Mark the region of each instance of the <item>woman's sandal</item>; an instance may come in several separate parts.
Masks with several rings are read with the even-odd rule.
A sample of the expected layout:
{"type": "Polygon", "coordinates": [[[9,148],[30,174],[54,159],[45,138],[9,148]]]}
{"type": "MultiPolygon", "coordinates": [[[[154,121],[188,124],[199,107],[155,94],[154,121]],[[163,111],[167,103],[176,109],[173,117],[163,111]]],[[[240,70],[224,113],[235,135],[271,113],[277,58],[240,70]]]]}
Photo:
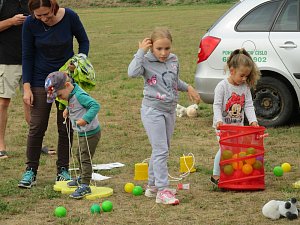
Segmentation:
{"type": "Polygon", "coordinates": [[[4,159],[8,158],[7,152],[5,150],[1,150],[0,153],[0,159],[4,159]]]}
{"type": "Polygon", "coordinates": [[[56,153],[56,151],[52,148],[48,148],[47,146],[43,146],[41,150],[42,153],[49,155],[55,155],[56,153]]]}

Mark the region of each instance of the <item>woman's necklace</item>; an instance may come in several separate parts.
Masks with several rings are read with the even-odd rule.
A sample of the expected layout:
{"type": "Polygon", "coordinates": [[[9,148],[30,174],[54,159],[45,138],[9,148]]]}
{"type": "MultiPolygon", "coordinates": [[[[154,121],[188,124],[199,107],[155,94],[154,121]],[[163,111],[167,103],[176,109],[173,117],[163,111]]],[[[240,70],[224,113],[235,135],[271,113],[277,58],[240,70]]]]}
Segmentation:
{"type": "Polygon", "coordinates": [[[42,22],[43,27],[45,32],[49,31],[51,28],[51,26],[46,25],[42,22]]]}

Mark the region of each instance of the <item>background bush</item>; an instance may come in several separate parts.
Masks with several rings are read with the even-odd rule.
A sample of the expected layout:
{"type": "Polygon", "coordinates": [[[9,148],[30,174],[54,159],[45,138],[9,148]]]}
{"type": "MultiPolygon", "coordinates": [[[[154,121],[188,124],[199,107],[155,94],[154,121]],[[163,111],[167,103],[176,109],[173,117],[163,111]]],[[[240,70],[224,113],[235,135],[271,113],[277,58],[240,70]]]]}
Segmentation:
{"type": "Polygon", "coordinates": [[[61,6],[65,6],[73,8],[78,7],[109,7],[130,6],[148,6],[167,5],[180,5],[201,4],[214,4],[225,3],[229,3],[236,2],[233,0],[58,0],[61,5],[61,6]]]}

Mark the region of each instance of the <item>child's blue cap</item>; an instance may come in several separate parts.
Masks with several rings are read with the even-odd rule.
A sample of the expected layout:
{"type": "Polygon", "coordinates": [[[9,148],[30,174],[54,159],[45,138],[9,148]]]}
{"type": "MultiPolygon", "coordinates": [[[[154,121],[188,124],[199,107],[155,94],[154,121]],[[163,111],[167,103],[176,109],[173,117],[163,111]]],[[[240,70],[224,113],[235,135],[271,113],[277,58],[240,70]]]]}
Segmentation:
{"type": "Polygon", "coordinates": [[[45,81],[45,90],[47,93],[47,103],[51,103],[54,102],[54,101],[57,96],[57,91],[64,88],[67,80],[67,74],[59,71],[55,71],[57,72],[53,72],[48,75],[45,81]]]}

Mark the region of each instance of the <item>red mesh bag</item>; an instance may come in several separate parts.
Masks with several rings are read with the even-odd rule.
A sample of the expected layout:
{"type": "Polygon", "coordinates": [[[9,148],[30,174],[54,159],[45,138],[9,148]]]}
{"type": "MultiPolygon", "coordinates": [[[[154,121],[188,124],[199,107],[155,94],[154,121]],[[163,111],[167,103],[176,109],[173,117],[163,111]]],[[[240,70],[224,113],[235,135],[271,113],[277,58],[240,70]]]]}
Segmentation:
{"type": "Polygon", "coordinates": [[[265,127],[259,126],[260,127],[248,126],[222,125],[219,132],[220,140],[219,139],[221,153],[220,168],[220,177],[218,185],[219,188],[234,190],[261,190],[265,189],[265,183],[264,178],[265,174],[264,169],[264,146],[263,139],[268,134],[264,134],[265,127]]]}

